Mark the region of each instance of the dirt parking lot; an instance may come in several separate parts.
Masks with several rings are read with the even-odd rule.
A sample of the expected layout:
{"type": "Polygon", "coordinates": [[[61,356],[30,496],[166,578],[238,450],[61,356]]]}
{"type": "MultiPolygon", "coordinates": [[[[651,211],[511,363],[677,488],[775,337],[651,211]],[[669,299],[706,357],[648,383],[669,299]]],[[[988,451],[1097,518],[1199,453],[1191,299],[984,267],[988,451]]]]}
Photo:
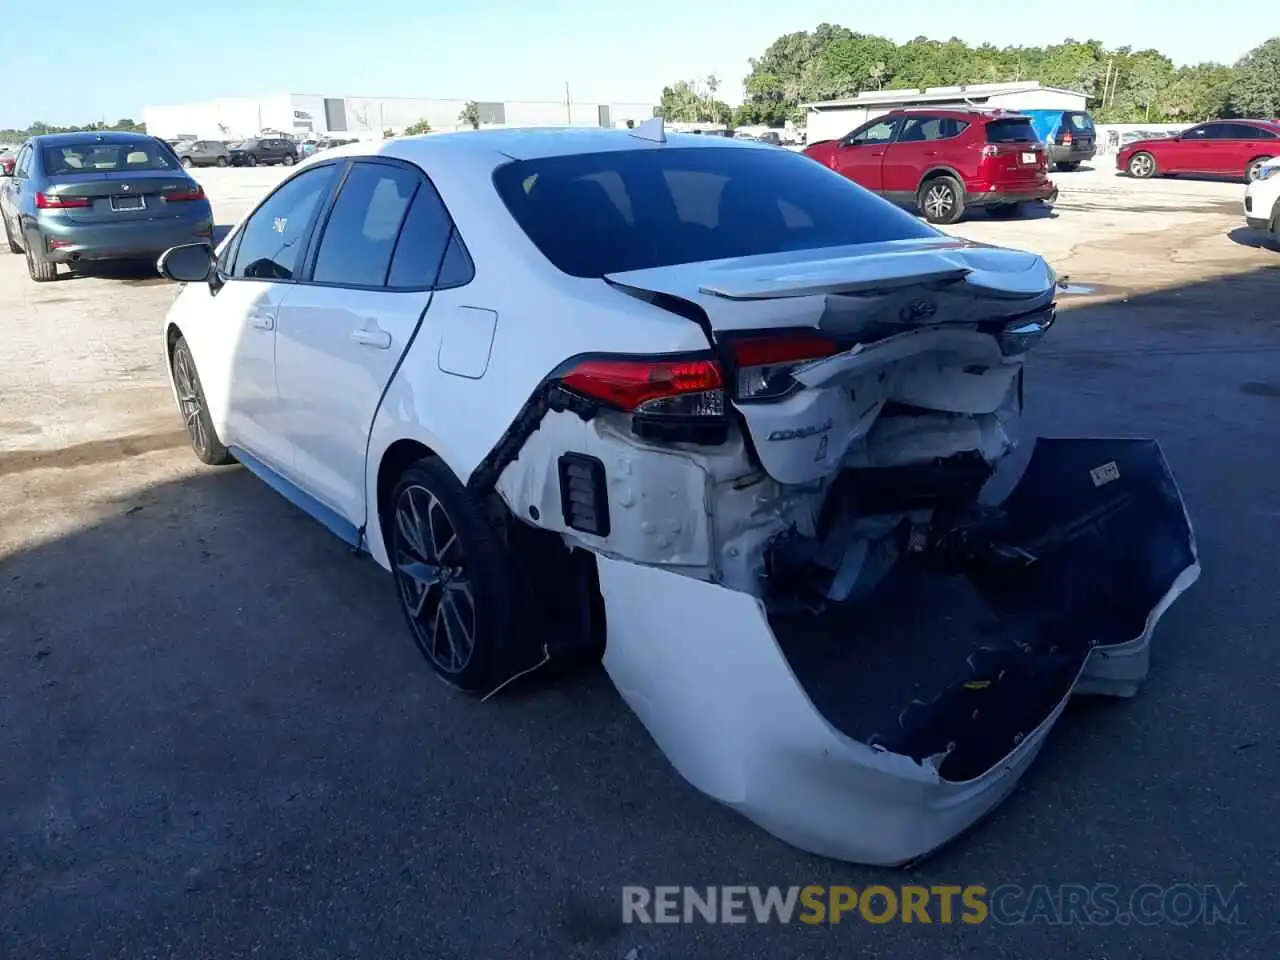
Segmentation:
{"type": "MultiPolygon", "coordinates": [[[[29,283],[21,256],[0,255],[0,955],[17,958],[460,957],[752,958],[815,957],[1274,957],[1280,851],[1276,561],[1280,500],[1276,447],[1280,414],[1280,250],[1256,243],[1243,227],[1240,184],[1119,180],[1102,159],[1097,170],[1057,175],[1062,197],[1052,215],[1007,223],[976,216],[953,233],[1042,252],[1078,292],[1064,297],[1059,323],[1027,369],[1028,434],[1151,434],[1161,439],[1197,527],[1204,575],[1158,629],[1152,676],[1138,700],[1074,705],[1024,785],[989,821],[908,876],[805,857],[701,796],[674,773],[600,671],[478,705],[432,681],[405,633],[386,577],[239,468],[203,469],[189,452],[165,375],[160,322],[176,288],[140,270],[29,283]],[[1111,884],[1126,892],[1145,884],[1245,885],[1239,925],[1003,925],[623,926],[619,901],[623,884],[903,884],[1111,884]]],[[[200,172],[220,223],[234,222],[281,172],[261,169],[200,172]]]]}

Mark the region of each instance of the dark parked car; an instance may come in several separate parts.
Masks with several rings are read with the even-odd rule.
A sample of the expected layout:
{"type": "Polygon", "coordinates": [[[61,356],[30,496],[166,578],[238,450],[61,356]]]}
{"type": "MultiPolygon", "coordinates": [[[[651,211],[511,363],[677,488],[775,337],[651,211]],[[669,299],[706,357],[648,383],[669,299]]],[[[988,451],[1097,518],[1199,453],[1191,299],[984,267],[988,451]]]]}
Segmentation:
{"type": "Polygon", "coordinates": [[[46,135],[32,138],[20,148],[12,175],[0,179],[0,214],[10,252],[24,254],[31,279],[41,282],[55,280],[58,264],[73,264],[86,261],[153,259],[172,246],[197,242],[212,243],[213,219],[210,204],[199,184],[181,167],[171,148],[154,138],[132,133],[101,132],[46,135]]]}
{"type": "Polygon", "coordinates": [[[198,140],[185,142],[174,148],[183,166],[187,167],[204,166],[213,166],[226,167],[230,162],[230,151],[224,142],[212,140],[198,140]]]}
{"type": "Polygon", "coordinates": [[[1048,151],[1050,163],[1057,169],[1070,172],[1095,157],[1097,149],[1095,124],[1090,114],[1085,111],[1050,109],[1032,109],[1018,112],[1031,120],[1033,127],[1048,151]]]}
{"type": "Polygon", "coordinates": [[[1280,154],[1280,121],[1252,120],[1231,120],[1202,123],[1175,136],[1158,139],[1140,140],[1126,144],[1117,153],[1116,168],[1134,177],[1143,178],[1168,174],[1201,174],[1235,176],[1249,182],[1255,180],[1265,161],[1280,154]]]}
{"type": "Polygon", "coordinates": [[[275,164],[290,166],[298,161],[297,145],[293,141],[283,138],[260,137],[249,139],[231,147],[229,151],[229,161],[232,166],[251,166],[275,164]]]}

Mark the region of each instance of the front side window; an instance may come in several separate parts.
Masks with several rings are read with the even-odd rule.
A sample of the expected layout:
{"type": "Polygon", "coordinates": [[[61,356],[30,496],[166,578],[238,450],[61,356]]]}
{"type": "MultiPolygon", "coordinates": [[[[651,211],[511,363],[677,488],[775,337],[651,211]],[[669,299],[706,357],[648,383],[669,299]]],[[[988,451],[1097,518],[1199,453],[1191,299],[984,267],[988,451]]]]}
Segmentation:
{"type": "Polygon", "coordinates": [[[494,184],[515,221],[552,264],[565,273],[580,277],[600,277],[610,273],[743,256],[936,236],[937,232],[903,211],[800,153],[755,147],[689,148],[626,150],[512,161],[495,171],[494,184]]]}
{"type": "Polygon", "coordinates": [[[331,188],[337,169],[333,164],[307,170],[284,183],[254,212],[242,229],[230,277],[236,279],[291,280],[298,267],[301,250],[314,219],[331,188]]]}
{"type": "Polygon", "coordinates": [[[898,123],[897,119],[877,123],[852,136],[849,141],[851,145],[861,145],[884,144],[892,140],[898,123]]]}
{"type": "Polygon", "coordinates": [[[1192,128],[1183,133],[1181,138],[1191,140],[1217,138],[1214,132],[1214,125],[1210,124],[1192,128]]]}
{"type": "Polygon", "coordinates": [[[49,176],[72,175],[79,173],[137,172],[175,169],[177,165],[173,154],[153,139],[125,142],[105,142],[87,141],[43,147],[42,158],[45,174],[49,176]]]}
{"type": "Polygon", "coordinates": [[[381,286],[385,284],[402,223],[420,182],[420,177],[405,168],[384,164],[357,163],[351,169],[341,189],[321,238],[312,277],[313,281],[350,286],[381,286]]]}

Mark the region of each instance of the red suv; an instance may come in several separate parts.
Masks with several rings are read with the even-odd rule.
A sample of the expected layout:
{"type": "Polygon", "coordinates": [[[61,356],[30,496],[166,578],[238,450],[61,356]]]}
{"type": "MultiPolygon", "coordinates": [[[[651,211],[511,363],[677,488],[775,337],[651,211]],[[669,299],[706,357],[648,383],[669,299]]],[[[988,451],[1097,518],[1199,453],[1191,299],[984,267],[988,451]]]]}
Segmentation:
{"type": "Polygon", "coordinates": [[[1265,161],[1280,154],[1280,121],[1248,120],[1207,122],[1191,128],[1174,137],[1137,141],[1121,147],[1116,158],[1117,169],[1137,178],[1147,178],[1161,174],[1186,173],[1236,176],[1252,182],[1265,161]]]}
{"type": "Polygon", "coordinates": [[[804,153],[868,189],[898,203],[914,205],[931,223],[956,223],[970,207],[983,207],[996,217],[1018,216],[1026,202],[1054,202],[1057,190],[1048,176],[1048,156],[1028,117],[1001,111],[904,109],[892,111],[866,123],[839,140],[825,141],[808,146],[804,153]]]}

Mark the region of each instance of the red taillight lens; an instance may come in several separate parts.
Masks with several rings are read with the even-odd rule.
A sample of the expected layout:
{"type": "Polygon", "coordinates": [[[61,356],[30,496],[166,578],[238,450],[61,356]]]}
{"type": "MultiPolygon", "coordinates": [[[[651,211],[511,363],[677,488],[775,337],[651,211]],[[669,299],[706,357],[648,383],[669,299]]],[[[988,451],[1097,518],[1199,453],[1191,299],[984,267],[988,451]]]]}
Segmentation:
{"type": "Polygon", "coordinates": [[[725,412],[723,380],[719,366],[712,359],[671,360],[619,360],[597,359],[582,362],[561,378],[562,385],[568,389],[626,412],[653,415],[722,417],[725,412]]]}
{"type": "Polygon", "coordinates": [[[778,399],[792,391],[797,384],[790,373],[802,364],[839,353],[839,346],[835,341],[817,334],[796,333],[780,336],[754,337],[735,341],[729,346],[737,368],[736,387],[736,399],[749,401],[778,399]]]}
{"type": "Polygon", "coordinates": [[[63,209],[86,208],[92,206],[92,199],[85,197],[64,195],[48,194],[37,192],[34,198],[34,202],[37,209],[63,209]]]}
{"type": "Polygon", "coordinates": [[[163,196],[166,202],[178,202],[200,200],[206,198],[202,186],[196,185],[192,188],[173,191],[165,193],[163,196]]]}
{"type": "Polygon", "coordinates": [[[1063,139],[1063,145],[1070,145],[1073,141],[1073,135],[1069,132],[1065,132],[1063,139]]]}

